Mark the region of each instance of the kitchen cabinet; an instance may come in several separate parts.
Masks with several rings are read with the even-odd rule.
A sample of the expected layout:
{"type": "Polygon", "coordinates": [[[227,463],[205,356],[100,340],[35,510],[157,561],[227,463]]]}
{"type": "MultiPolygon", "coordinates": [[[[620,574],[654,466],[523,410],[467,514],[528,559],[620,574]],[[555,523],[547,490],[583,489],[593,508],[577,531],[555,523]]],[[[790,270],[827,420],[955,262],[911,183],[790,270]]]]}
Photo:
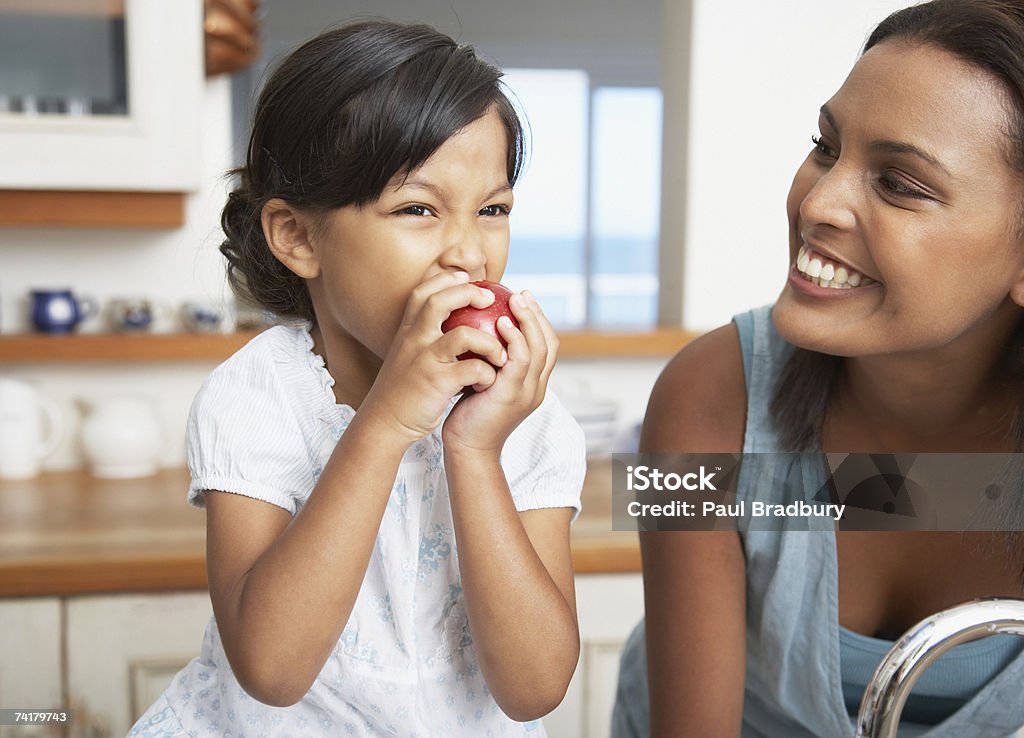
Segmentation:
{"type": "Polygon", "coordinates": [[[180,192],[197,189],[200,182],[201,109],[203,89],[203,1],[154,2],[150,0],[38,0],[5,3],[0,10],[0,69],[0,161],[0,190],[78,190],[180,192]]]}
{"type": "MultiPolygon", "coordinates": [[[[57,597],[39,597],[13,600],[0,600],[0,706],[7,709],[58,710],[63,707],[61,671],[61,603],[57,597]]],[[[61,735],[63,727],[54,725],[0,726],[0,738],[47,738],[61,735]]]]}
{"type": "Polygon", "coordinates": [[[177,672],[199,653],[204,631],[212,614],[212,607],[206,591],[147,595],[80,596],[66,599],[66,658],[67,704],[75,712],[68,738],[102,738],[125,735],[134,722],[163,691],[177,672]]]}
{"type": "MultiPolygon", "coordinates": [[[[71,709],[73,718],[64,734],[60,726],[0,726],[0,738],[114,738],[122,735],[167,687],[175,674],[199,653],[203,634],[213,611],[206,591],[144,594],[88,595],[0,600],[0,647],[5,658],[0,659],[0,704],[9,708],[71,709]]],[[[562,704],[542,721],[552,738],[601,738],[608,735],[621,649],[625,639],[643,613],[641,574],[581,574],[576,581],[582,647],[579,665],[562,704]]]]}
{"type": "MultiPolygon", "coordinates": [[[[132,722],[160,695],[176,672],[198,653],[203,631],[212,612],[206,593],[78,597],[67,601],[68,695],[76,716],[71,738],[97,738],[123,735],[132,722]]],[[[581,659],[563,703],[542,722],[552,738],[600,738],[608,735],[618,673],[618,663],[623,644],[643,613],[642,579],[640,573],[608,575],[580,575],[576,581],[581,637],[581,659]]]]}

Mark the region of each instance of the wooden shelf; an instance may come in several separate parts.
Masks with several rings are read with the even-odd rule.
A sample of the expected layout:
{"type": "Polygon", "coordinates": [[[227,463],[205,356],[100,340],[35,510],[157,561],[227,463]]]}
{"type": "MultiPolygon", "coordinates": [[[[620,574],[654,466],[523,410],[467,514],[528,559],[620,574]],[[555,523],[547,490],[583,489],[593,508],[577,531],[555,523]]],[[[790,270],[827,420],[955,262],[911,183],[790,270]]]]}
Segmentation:
{"type": "Polygon", "coordinates": [[[185,194],[178,192],[58,191],[54,190],[0,190],[0,226],[69,227],[133,228],[153,228],[168,229],[182,227],[185,221],[185,194]]]}
{"type": "Polygon", "coordinates": [[[648,332],[616,332],[588,331],[559,333],[560,345],[559,357],[567,358],[609,358],[670,357],[700,334],[679,329],[656,329],[648,332]]]}
{"type": "Polygon", "coordinates": [[[3,7],[3,12],[41,16],[50,15],[93,16],[115,18],[120,18],[124,16],[124,0],[5,0],[3,7]]]}
{"type": "MultiPolygon", "coordinates": [[[[0,336],[0,363],[100,362],[123,361],[150,362],[224,360],[256,335],[255,330],[228,334],[85,334],[55,335],[33,334],[0,336]]],[[[647,333],[616,333],[584,332],[560,334],[560,358],[606,358],[669,357],[698,334],[683,331],[659,330],[647,333]]]]}
{"type": "Polygon", "coordinates": [[[16,335],[0,336],[0,363],[21,363],[134,361],[143,362],[224,360],[256,335],[255,331],[226,334],[148,334],[16,335]]]}

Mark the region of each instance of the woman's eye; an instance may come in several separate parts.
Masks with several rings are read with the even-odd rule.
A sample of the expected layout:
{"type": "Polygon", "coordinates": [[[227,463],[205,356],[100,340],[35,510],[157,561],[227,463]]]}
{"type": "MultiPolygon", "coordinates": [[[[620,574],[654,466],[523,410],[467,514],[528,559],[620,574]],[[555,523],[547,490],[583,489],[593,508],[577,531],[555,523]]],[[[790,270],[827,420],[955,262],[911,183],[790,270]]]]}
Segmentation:
{"type": "Polygon", "coordinates": [[[479,212],[480,215],[493,217],[496,216],[507,215],[511,212],[509,206],[498,204],[483,207],[479,212]]]}
{"type": "Polygon", "coordinates": [[[922,199],[927,199],[928,195],[921,190],[909,184],[902,178],[897,176],[889,172],[881,174],[880,180],[881,186],[888,192],[893,195],[917,198],[922,199]]]}
{"type": "Polygon", "coordinates": [[[814,146],[816,154],[824,158],[830,159],[834,159],[838,158],[838,152],[826,143],[820,136],[812,135],[811,140],[814,146]]]}
{"type": "Polygon", "coordinates": [[[400,209],[397,213],[402,215],[425,216],[434,215],[430,208],[420,205],[409,205],[400,209]]]}

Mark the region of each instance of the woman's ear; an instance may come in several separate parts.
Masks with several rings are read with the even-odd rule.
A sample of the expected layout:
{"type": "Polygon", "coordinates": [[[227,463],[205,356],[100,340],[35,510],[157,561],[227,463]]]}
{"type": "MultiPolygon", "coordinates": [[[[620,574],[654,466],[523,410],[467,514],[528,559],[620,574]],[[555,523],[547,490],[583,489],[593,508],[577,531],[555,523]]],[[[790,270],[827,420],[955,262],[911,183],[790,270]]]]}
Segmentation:
{"type": "Polygon", "coordinates": [[[320,273],[320,265],[318,256],[310,240],[310,217],[298,211],[279,198],[273,198],[264,205],[261,214],[262,229],[267,243],[273,255],[291,271],[300,277],[307,279],[316,278],[320,273]]]}

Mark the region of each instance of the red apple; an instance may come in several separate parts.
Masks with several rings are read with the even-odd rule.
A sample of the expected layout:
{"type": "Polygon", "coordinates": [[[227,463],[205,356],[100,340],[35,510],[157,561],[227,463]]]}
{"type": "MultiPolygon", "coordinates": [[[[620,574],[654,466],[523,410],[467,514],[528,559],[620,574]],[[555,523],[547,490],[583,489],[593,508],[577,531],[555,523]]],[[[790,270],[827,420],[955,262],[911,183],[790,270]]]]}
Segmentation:
{"type": "MultiPolygon", "coordinates": [[[[454,310],[442,324],[441,328],[444,333],[460,326],[466,326],[481,330],[497,338],[503,346],[507,345],[505,340],[501,337],[496,325],[499,318],[503,316],[509,317],[514,325],[518,328],[518,322],[511,312],[508,303],[514,292],[499,283],[484,280],[471,283],[477,286],[489,290],[496,296],[491,305],[485,308],[477,308],[470,306],[454,310]]],[[[458,356],[458,359],[474,358],[487,359],[472,352],[467,352],[458,356]]]]}

